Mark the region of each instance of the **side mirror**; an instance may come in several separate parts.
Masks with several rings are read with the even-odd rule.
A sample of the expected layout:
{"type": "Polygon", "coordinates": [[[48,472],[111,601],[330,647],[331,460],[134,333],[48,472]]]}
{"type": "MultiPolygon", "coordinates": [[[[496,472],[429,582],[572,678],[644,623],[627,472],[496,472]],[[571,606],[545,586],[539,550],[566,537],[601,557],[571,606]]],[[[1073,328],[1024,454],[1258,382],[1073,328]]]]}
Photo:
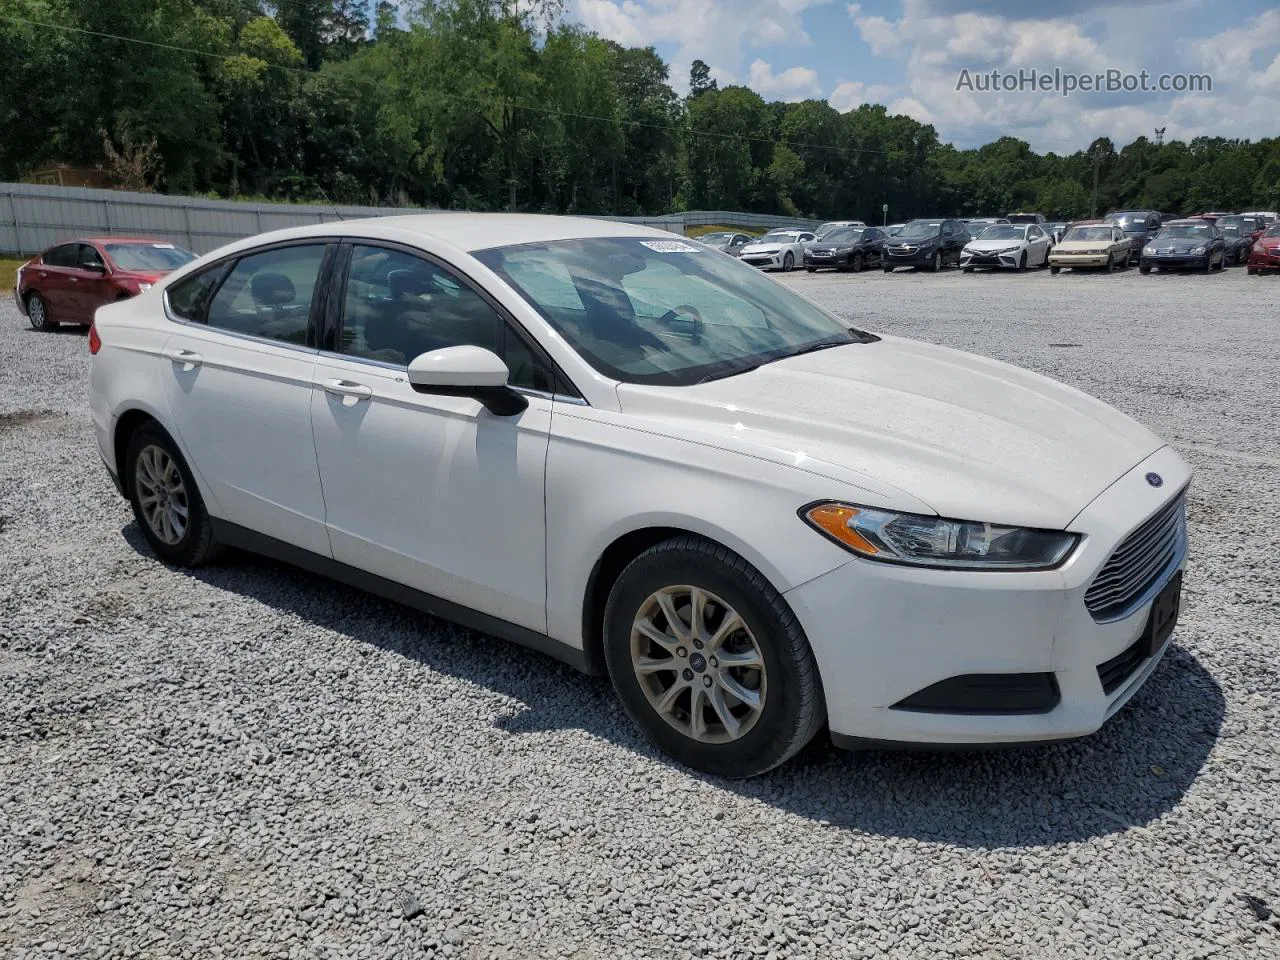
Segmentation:
{"type": "Polygon", "coordinates": [[[106,266],[101,262],[86,262],[79,264],[79,268],[86,271],[103,274],[107,272],[106,266]]]}
{"type": "Polygon", "coordinates": [[[528,407],[527,398],[508,387],[509,372],[505,363],[494,353],[478,346],[462,345],[426,352],[414,358],[407,369],[409,383],[417,393],[471,397],[479,400],[493,415],[507,417],[521,412],[528,407]]]}

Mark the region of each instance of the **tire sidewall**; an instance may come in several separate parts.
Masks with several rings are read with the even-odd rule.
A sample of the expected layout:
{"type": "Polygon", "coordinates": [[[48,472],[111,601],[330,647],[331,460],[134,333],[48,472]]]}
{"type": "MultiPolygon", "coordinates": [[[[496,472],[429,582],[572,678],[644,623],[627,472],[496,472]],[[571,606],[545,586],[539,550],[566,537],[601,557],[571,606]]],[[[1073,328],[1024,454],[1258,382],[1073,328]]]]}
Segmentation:
{"type": "Polygon", "coordinates": [[[47,331],[50,327],[50,322],[48,310],[48,305],[38,293],[33,292],[27,296],[27,312],[29,324],[33,330],[40,331],[47,331]],[[31,311],[31,306],[33,302],[38,302],[41,306],[41,321],[37,322],[31,311]]]}
{"type": "Polygon", "coordinates": [[[782,264],[782,268],[783,272],[788,272],[792,270],[794,266],[794,256],[789,250],[784,256],[782,264]]]}
{"type": "Polygon", "coordinates": [[[786,624],[770,599],[785,606],[780,594],[768,599],[739,572],[693,549],[663,556],[648,552],[637,559],[622,573],[607,602],[604,621],[606,662],[617,695],[628,715],[661,749],[687,765],[720,776],[732,778],[765,772],[794,753],[795,723],[802,710],[800,693],[803,680],[787,650],[796,638],[808,648],[793,615],[786,624]],[[753,728],[739,740],[724,744],[702,744],[692,740],[666,722],[650,705],[631,664],[630,626],[641,605],[656,589],[677,584],[694,584],[716,595],[736,609],[756,639],[765,664],[766,690],[764,710],[753,728]]]}
{"type": "Polygon", "coordinates": [[[196,482],[179,449],[167,433],[153,423],[141,427],[133,433],[127,446],[123,475],[137,525],[153,552],[166,563],[177,566],[189,566],[198,563],[205,546],[201,539],[207,536],[208,516],[196,482]],[[177,465],[187,492],[188,520],[182,539],[176,544],[167,544],[154,534],[141,509],[135,482],[138,456],[144,448],[153,445],[163,448],[177,465]]]}

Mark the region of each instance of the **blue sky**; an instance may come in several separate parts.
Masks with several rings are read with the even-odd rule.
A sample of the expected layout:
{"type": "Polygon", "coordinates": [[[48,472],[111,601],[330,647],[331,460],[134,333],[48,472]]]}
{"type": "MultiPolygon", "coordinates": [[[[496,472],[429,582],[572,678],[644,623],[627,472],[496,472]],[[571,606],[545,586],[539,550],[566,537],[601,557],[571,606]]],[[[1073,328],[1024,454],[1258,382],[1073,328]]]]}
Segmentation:
{"type": "Polygon", "coordinates": [[[1280,134],[1280,5],[1274,0],[995,0],[655,0],[568,0],[568,16],[601,34],[629,45],[654,45],[671,65],[673,86],[682,93],[687,89],[689,64],[696,58],[706,61],[721,84],[743,83],[770,99],[824,98],[843,111],[869,101],[933,124],[943,139],[967,148],[1007,134],[1025,139],[1038,151],[1073,152],[1101,135],[1123,144],[1163,126],[1166,139],[1211,135],[1256,139],[1280,134]],[[1091,74],[1111,69],[1152,74],[1207,73],[1213,78],[1212,93],[1078,93],[1066,98],[1054,92],[987,93],[955,90],[960,71],[1016,71],[1033,68],[1091,74]]]}

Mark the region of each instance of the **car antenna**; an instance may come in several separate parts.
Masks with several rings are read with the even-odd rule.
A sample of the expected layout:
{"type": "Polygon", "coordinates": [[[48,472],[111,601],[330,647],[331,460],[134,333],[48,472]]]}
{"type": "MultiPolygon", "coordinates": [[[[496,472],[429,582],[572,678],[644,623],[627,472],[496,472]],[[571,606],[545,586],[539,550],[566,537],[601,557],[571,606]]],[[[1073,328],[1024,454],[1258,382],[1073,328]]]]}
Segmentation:
{"type": "Polygon", "coordinates": [[[340,221],[345,221],[345,217],[343,217],[336,205],[333,202],[323,188],[317,185],[316,188],[321,194],[323,199],[328,203],[336,217],[340,221]]]}

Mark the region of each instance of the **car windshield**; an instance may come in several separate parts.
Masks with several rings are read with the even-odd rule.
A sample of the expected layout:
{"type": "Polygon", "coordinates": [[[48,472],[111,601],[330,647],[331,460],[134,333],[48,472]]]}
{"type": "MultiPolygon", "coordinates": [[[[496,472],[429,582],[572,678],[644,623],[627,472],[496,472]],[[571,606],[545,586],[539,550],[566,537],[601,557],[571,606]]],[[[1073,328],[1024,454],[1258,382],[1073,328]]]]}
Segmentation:
{"type": "Polygon", "coordinates": [[[150,243],[106,243],[105,249],[110,258],[119,269],[129,271],[154,272],[169,272],[195,259],[195,254],[171,243],[161,242],[150,243]]]}
{"type": "Polygon", "coordinates": [[[1246,222],[1242,219],[1224,219],[1217,220],[1216,225],[1221,232],[1228,236],[1240,236],[1247,232],[1253,231],[1251,226],[1246,227],[1246,222]]]}
{"type": "Polygon", "coordinates": [[[795,242],[799,235],[798,231],[770,231],[761,237],[758,242],[763,242],[784,243],[795,242]]]}
{"type": "Polygon", "coordinates": [[[834,316],[736,259],[718,256],[686,241],[636,238],[589,238],[492,248],[473,255],[503,278],[598,371],[623,382],[683,386],[738,373],[800,352],[864,341],[865,337],[834,316]]]}
{"type": "Polygon", "coordinates": [[[1026,227],[1008,224],[992,225],[982,231],[978,238],[982,240],[1022,240],[1025,235],[1026,227]]]}
{"type": "Polygon", "coordinates": [[[1065,241],[1110,241],[1112,237],[1112,227],[1105,225],[1085,226],[1072,228],[1065,237],[1065,241]]]}
{"type": "Polygon", "coordinates": [[[1280,222],[1278,222],[1269,226],[1263,235],[1267,237],[1280,237],[1280,222]]]}
{"type": "Polygon", "coordinates": [[[1211,235],[1211,227],[1206,224],[1187,224],[1185,225],[1172,225],[1164,228],[1158,235],[1158,239],[1208,239],[1211,235]]]}
{"type": "Polygon", "coordinates": [[[734,236],[732,232],[717,232],[702,235],[699,239],[703,242],[709,244],[726,243],[731,241],[734,236]]]}
{"type": "Polygon", "coordinates": [[[896,236],[900,235],[905,225],[903,224],[896,224],[887,226],[885,229],[886,234],[890,236],[896,236]]]}
{"type": "Polygon", "coordinates": [[[1110,219],[1117,223],[1121,228],[1127,232],[1142,232],[1145,228],[1145,214],[1118,214],[1108,219],[1110,219]]]}
{"type": "Polygon", "coordinates": [[[825,239],[828,235],[834,231],[847,227],[848,224],[834,222],[830,223],[825,223],[820,226],[815,233],[818,239],[825,239]]]}
{"type": "Polygon", "coordinates": [[[907,223],[901,230],[898,235],[904,238],[913,238],[933,236],[940,232],[941,226],[941,221],[917,220],[907,223]]]}
{"type": "Polygon", "coordinates": [[[1034,214],[1011,214],[1007,219],[1012,223],[1035,223],[1038,219],[1038,215],[1034,214]]]}
{"type": "Polygon", "coordinates": [[[861,238],[864,231],[860,228],[852,228],[847,227],[834,229],[821,238],[830,243],[857,243],[861,238]]]}

